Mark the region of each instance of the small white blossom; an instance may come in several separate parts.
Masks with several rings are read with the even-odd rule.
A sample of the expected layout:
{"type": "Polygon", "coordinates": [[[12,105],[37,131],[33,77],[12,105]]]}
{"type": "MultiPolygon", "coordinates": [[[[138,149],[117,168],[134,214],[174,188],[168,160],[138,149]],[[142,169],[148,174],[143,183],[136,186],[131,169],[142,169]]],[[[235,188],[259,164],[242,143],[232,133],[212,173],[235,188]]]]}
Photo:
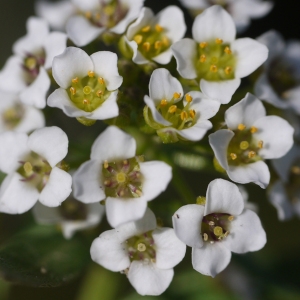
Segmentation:
{"type": "Polygon", "coordinates": [[[179,263],[184,257],[186,249],[185,245],[176,236],[172,228],[157,227],[155,216],[151,210],[147,209],[143,218],[135,222],[128,223],[111,230],[103,232],[100,236],[93,241],[91,248],[91,257],[95,262],[108,269],[115,272],[124,271],[132,285],[140,295],[159,295],[165,291],[171,282],[173,277],[174,272],[173,267],[179,263]]]}
{"type": "Polygon", "coordinates": [[[196,17],[192,29],[193,39],[186,38],[177,42],[171,47],[177,63],[177,70],[183,78],[192,79],[196,79],[200,81],[200,87],[203,93],[212,99],[218,100],[222,104],[228,103],[241,82],[240,78],[246,77],[259,67],[267,58],[268,54],[268,50],[266,46],[250,38],[242,38],[235,40],[236,30],[235,25],[230,15],[221,7],[216,5],[207,9],[201,14],[196,17]]]}
{"type": "Polygon", "coordinates": [[[147,202],[157,197],[161,192],[165,190],[172,176],[171,167],[165,163],[159,161],[141,162],[140,157],[135,157],[136,147],[136,142],[132,137],[114,126],[110,126],[103,132],[98,137],[93,144],[91,152],[91,160],[83,163],[73,176],[74,186],[74,197],[79,200],[85,203],[91,203],[98,202],[105,199],[106,213],[108,221],[113,228],[127,222],[140,219],[144,214],[147,206],[147,202]]]}
{"type": "Polygon", "coordinates": [[[266,116],[266,111],[260,100],[248,93],[245,98],[228,109],[225,113],[225,122],[228,128],[217,131],[209,136],[209,141],[218,162],[227,173],[230,179],[239,183],[243,183],[254,182],[264,189],[268,185],[270,178],[270,173],[267,164],[262,160],[279,158],[286,154],[293,145],[293,136],[294,130],[290,124],[285,120],[277,116],[266,116]]]}
{"type": "Polygon", "coordinates": [[[177,237],[192,248],[192,262],[194,269],[203,274],[214,277],[220,272],[226,268],[230,261],[231,257],[231,252],[238,253],[243,253],[260,250],[266,244],[266,235],[259,218],[253,211],[244,208],[244,202],[241,193],[236,185],[223,179],[216,179],[209,184],[206,195],[206,201],[205,206],[194,204],[186,205],[177,210],[173,217],[173,224],[177,237]]]}
{"type": "Polygon", "coordinates": [[[68,139],[65,133],[59,128],[54,126],[35,130],[29,137],[25,133],[7,132],[0,134],[0,170],[4,173],[8,174],[2,183],[0,190],[0,211],[11,214],[20,214],[25,212],[32,208],[38,199],[44,205],[52,207],[59,206],[69,195],[71,191],[72,178],[68,173],[63,170],[63,165],[60,163],[67,153],[68,149],[68,139]]]}

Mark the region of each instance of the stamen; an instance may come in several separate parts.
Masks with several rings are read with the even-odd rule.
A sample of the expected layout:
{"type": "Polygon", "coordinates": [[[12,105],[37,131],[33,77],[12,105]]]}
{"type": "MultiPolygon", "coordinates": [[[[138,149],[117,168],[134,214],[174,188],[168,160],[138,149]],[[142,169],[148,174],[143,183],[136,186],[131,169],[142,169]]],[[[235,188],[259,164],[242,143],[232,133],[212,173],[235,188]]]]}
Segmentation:
{"type": "Polygon", "coordinates": [[[235,160],[237,157],[238,156],[234,153],[230,153],[230,156],[232,160],[235,160]]]}
{"type": "Polygon", "coordinates": [[[137,36],[133,36],[135,37],[133,38],[135,42],[139,45],[142,41],[143,40],[143,36],[141,35],[135,35],[137,36]]]}
{"type": "Polygon", "coordinates": [[[158,32],[162,32],[163,31],[163,27],[162,27],[158,24],[155,25],[155,30],[158,32]]]}
{"type": "Polygon", "coordinates": [[[160,104],[162,107],[167,105],[168,103],[169,102],[165,99],[162,99],[160,103],[160,104]]]}
{"type": "Polygon", "coordinates": [[[192,102],[193,99],[191,95],[190,94],[186,94],[185,97],[185,98],[188,103],[192,102]]]}
{"type": "Polygon", "coordinates": [[[206,61],[206,57],[203,53],[200,57],[200,62],[203,63],[206,61]]]}
{"type": "Polygon", "coordinates": [[[214,226],[216,224],[212,221],[211,221],[208,223],[210,226],[214,226]]]}
{"type": "Polygon", "coordinates": [[[261,140],[259,141],[258,142],[258,148],[261,148],[259,149],[263,148],[263,141],[261,140]]]}
{"type": "Polygon", "coordinates": [[[163,42],[164,46],[168,47],[169,45],[169,40],[165,35],[162,39],[162,44],[163,42]]]}
{"type": "Polygon", "coordinates": [[[216,236],[221,236],[223,234],[223,230],[222,227],[218,226],[216,226],[213,231],[216,236]]]}
{"type": "Polygon", "coordinates": [[[224,71],[225,71],[226,74],[229,75],[231,74],[232,70],[233,69],[229,66],[227,66],[224,71]]]}
{"type": "Polygon", "coordinates": [[[144,42],[143,45],[143,49],[148,52],[150,50],[151,44],[148,42],[144,42]]]}
{"type": "Polygon", "coordinates": [[[109,166],[108,162],[106,159],[103,164],[103,166],[106,170],[109,166]]]}
{"type": "Polygon", "coordinates": [[[251,133],[256,133],[258,130],[256,127],[252,126],[250,130],[251,133]]]}
{"type": "Polygon", "coordinates": [[[32,173],[33,168],[30,162],[26,162],[23,166],[24,170],[26,174],[27,175],[31,175],[32,173]]]}
{"type": "Polygon", "coordinates": [[[250,158],[252,158],[257,154],[253,151],[249,151],[248,156],[250,158]]]}
{"type": "Polygon", "coordinates": [[[98,77],[98,82],[103,85],[104,83],[105,85],[105,82],[103,78],[102,77],[98,77]]]}
{"type": "Polygon", "coordinates": [[[229,47],[225,47],[224,52],[227,54],[231,54],[232,52],[230,48],[229,47]]]}
{"type": "Polygon", "coordinates": [[[177,109],[177,106],[175,105],[173,105],[169,107],[168,112],[171,113],[175,113],[177,109]]]}
{"type": "Polygon", "coordinates": [[[144,252],[146,249],[146,245],[143,243],[139,243],[137,247],[137,250],[140,252],[144,252]]]}
{"type": "Polygon", "coordinates": [[[72,79],[72,83],[78,83],[79,81],[78,77],[72,79]]]}
{"type": "Polygon", "coordinates": [[[296,166],[294,166],[291,168],[291,172],[297,175],[300,175],[300,167],[296,166]]]}
{"type": "Polygon", "coordinates": [[[205,232],[203,235],[204,242],[205,241],[207,241],[208,240],[208,236],[205,232]]]}
{"type": "Polygon", "coordinates": [[[240,123],[237,128],[239,129],[237,130],[243,131],[246,127],[244,124],[240,123]]]}
{"type": "Polygon", "coordinates": [[[179,99],[181,97],[181,93],[175,92],[173,95],[174,100],[175,99],[179,99]]]}
{"type": "Polygon", "coordinates": [[[101,90],[98,90],[96,93],[97,96],[100,97],[104,94],[103,93],[101,90]]]}
{"type": "Polygon", "coordinates": [[[181,120],[183,121],[187,119],[188,117],[188,115],[186,111],[182,111],[180,115],[181,120]]]}
{"type": "Polygon", "coordinates": [[[81,102],[86,105],[90,103],[88,99],[85,99],[81,102]]]}
{"type": "Polygon", "coordinates": [[[203,48],[207,47],[207,42],[202,42],[199,44],[200,48],[205,49],[203,48]]]}
{"type": "Polygon", "coordinates": [[[196,114],[195,109],[194,111],[193,109],[189,111],[189,113],[192,119],[194,119],[196,114]]]}
{"type": "Polygon", "coordinates": [[[70,90],[71,94],[74,95],[76,94],[76,89],[73,87],[71,87],[70,90]]]}
{"type": "Polygon", "coordinates": [[[215,43],[220,45],[221,44],[223,43],[223,40],[219,38],[216,38],[215,43]]]}
{"type": "Polygon", "coordinates": [[[93,77],[95,76],[95,73],[92,71],[88,71],[88,77],[92,78],[93,77]]]}
{"type": "Polygon", "coordinates": [[[89,86],[85,86],[83,89],[83,93],[86,95],[90,94],[92,90],[93,89],[89,86]]]}
{"type": "Polygon", "coordinates": [[[250,144],[246,141],[242,141],[239,146],[240,148],[240,149],[244,150],[248,149],[249,145],[250,144]]]}
{"type": "Polygon", "coordinates": [[[234,215],[233,217],[232,215],[228,217],[229,222],[230,221],[233,221],[234,217],[234,215]]]}
{"type": "Polygon", "coordinates": [[[137,188],[135,192],[140,198],[142,196],[142,192],[138,189],[137,188]]]}
{"type": "Polygon", "coordinates": [[[154,44],[154,48],[157,50],[159,50],[162,46],[162,42],[158,40],[158,42],[157,40],[154,44]]]}
{"type": "Polygon", "coordinates": [[[92,15],[90,11],[86,11],[85,14],[85,16],[87,19],[91,19],[92,15]]]}
{"type": "Polygon", "coordinates": [[[211,65],[210,67],[210,71],[216,73],[218,70],[217,66],[215,65],[211,65]]]}
{"type": "Polygon", "coordinates": [[[149,32],[151,28],[150,26],[146,26],[144,27],[143,27],[141,31],[144,32],[149,32]]]}
{"type": "Polygon", "coordinates": [[[226,231],[224,235],[224,237],[226,237],[231,233],[228,231],[226,231]]]}
{"type": "Polygon", "coordinates": [[[111,183],[111,181],[109,180],[105,180],[104,183],[105,186],[109,187],[111,183]]]}

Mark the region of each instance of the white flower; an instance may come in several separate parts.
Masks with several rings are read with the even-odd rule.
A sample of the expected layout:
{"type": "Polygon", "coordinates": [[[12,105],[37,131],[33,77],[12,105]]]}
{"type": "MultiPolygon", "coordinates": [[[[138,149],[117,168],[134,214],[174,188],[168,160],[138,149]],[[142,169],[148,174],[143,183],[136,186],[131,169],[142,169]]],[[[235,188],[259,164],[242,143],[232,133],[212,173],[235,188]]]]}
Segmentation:
{"type": "Polygon", "coordinates": [[[102,133],[98,137],[93,144],[91,152],[91,160],[83,163],[73,176],[74,186],[74,197],[79,200],[85,203],[89,203],[98,202],[105,199],[106,212],[108,221],[113,228],[123,223],[140,219],[144,214],[147,206],[147,202],[157,197],[161,192],[165,190],[172,176],[171,167],[165,163],[159,161],[141,162],[139,157],[135,157],[136,147],[136,143],[133,138],[116,127],[110,126],[102,133]]]}
{"type": "Polygon", "coordinates": [[[17,40],[13,46],[13,51],[14,55],[9,58],[0,74],[0,88],[1,90],[13,93],[19,93],[19,98],[24,104],[33,105],[39,108],[44,108],[46,104],[46,93],[48,92],[50,85],[50,79],[46,71],[51,68],[53,57],[63,52],[66,47],[66,42],[67,38],[65,34],[58,32],[49,32],[48,25],[45,20],[34,17],[30,17],[27,22],[27,35],[17,40]]]}
{"type": "Polygon", "coordinates": [[[183,5],[192,11],[192,13],[201,13],[205,9],[215,4],[221,5],[225,9],[226,9],[233,19],[237,28],[237,31],[240,32],[244,31],[250,24],[252,18],[253,19],[260,18],[268,14],[273,7],[273,3],[271,1],[251,0],[179,0],[183,5]]]}
{"type": "Polygon", "coordinates": [[[190,92],[183,97],[183,90],[181,84],[176,78],[171,76],[170,72],[166,69],[156,69],[151,76],[149,86],[149,96],[145,95],[144,100],[147,106],[144,110],[145,120],[149,126],[157,130],[157,134],[161,137],[164,142],[176,142],[180,138],[186,140],[197,141],[203,138],[208,129],[212,128],[212,123],[206,119],[213,117],[218,111],[221,104],[217,101],[206,99],[202,93],[194,91],[190,92]]]}
{"type": "Polygon", "coordinates": [[[255,87],[255,94],[261,99],[281,109],[292,109],[296,114],[300,115],[300,106],[299,102],[300,92],[300,42],[295,40],[289,41],[285,43],[283,38],[279,33],[272,29],[256,39],[266,45],[269,49],[269,57],[264,66],[264,71],[257,80],[255,87]]]}
{"type": "Polygon", "coordinates": [[[118,73],[117,60],[117,54],[107,51],[100,51],[95,53],[90,56],[84,51],[79,48],[69,47],[60,55],[55,57],[53,61],[53,76],[60,88],[55,90],[47,99],[47,104],[52,107],[57,107],[63,110],[65,114],[71,117],[83,117],[88,119],[97,120],[109,119],[118,115],[119,111],[117,103],[117,99],[118,89],[122,83],[123,79],[118,73]]]}
{"type": "Polygon", "coordinates": [[[24,105],[19,99],[17,95],[10,93],[0,91],[0,133],[11,130],[18,132],[28,133],[35,129],[41,128],[45,126],[45,119],[43,114],[40,110],[28,105],[24,105]]]}
{"type": "Polygon", "coordinates": [[[79,0],[70,0],[78,10],[78,14],[71,17],[67,22],[66,29],[68,37],[78,46],[84,46],[91,42],[105,32],[116,34],[120,34],[124,33],[127,27],[132,21],[138,17],[145,0],[79,0]]]}
{"type": "Polygon", "coordinates": [[[63,171],[63,164],[59,164],[66,155],[68,150],[68,139],[65,133],[59,128],[54,126],[35,130],[29,137],[25,133],[9,132],[5,132],[0,135],[0,170],[4,173],[8,174],[2,183],[0,191],[0,211],[11,214],[20,214],[29,210],[38,200],[43,204],[50,207],[59,206],[69,195],[71,191],[72,178],[67,172],[63,171]]]}
{"type": "Polygon", "coordinates": [[[217,160],[223,169],[225,169],[230,179],[239,183],[244,183],[253,182],[264,188],[268,185],[270,178],[269,168],[263,160],[279,158],[286,154],[293,145],[293,136],[294,130],[287,121],[277,116],[267,116],[261,101],[252,95],[248,93],[245,98],[228,109],[225,113],[225,121],[228,129],[219,130],[209,136],[209,141],[217,160]]]}
{"type": "Polygon", "coordinates": [[[246,77],[259,67],[267,58],[268,54],[267,47],[250,38],[242,38],[235,40],[236,31],[234,22],[229,14],[219,6],[212,6],[196,17],[192,28],[192,32],[194,40],[186,38],[176,43],[171,47],[177,63],[177,70],[183,78],[200,80],[201,91],[211,98],[225,104],[230,101],[233,94],[240,85],[240,78],[246,77]]]}
{"type": "Polygon", "coordinates": [[[108,269],[115,272],[124,271],[130,282],[139,294],[144,295],[159,295],[165,291],[171,282],[174,274],[173,267],[179,263],[184,257],[186,249],[185,245],[177,238],[172,228],[157,228],[155,216],[151,210],[147,209],[143,218],[135,222],[128,223],[111,230],[103,232],[100,236],[93,241],[91,248],[91,257],[95,262],[108,269]]]}
{"type": "Polygon", "coordinates": [[[206,202],[205,206],[195,204],[185,205],[175,212],[173,219],[173,224],[177,237],[192,248],[192,262],[194,269],[203,274],[213,277],[226,268],[230,261],[231,257],[231,252],[238,253],[243,253],[260,250],[266,244],[266,235],[258,216],[252,211],[244,208],[244,202],[241,193],[236,185],[223,179],[216,179],[209,184],[206,195],[206,202]]]}
{"type": "Polygon", "coordinates": [[[137,64],[145,64],[152,60],[160,64],[168,64],[172,57],[171,45],[182,38],[184,36],[186,29],[183,13],[177,6],[168,6],[155,16],[150,8],[143,8],[137,20],[129,26],[125,36],[125,42],[129,45],[133,52],[132,60],[137,64]]]}

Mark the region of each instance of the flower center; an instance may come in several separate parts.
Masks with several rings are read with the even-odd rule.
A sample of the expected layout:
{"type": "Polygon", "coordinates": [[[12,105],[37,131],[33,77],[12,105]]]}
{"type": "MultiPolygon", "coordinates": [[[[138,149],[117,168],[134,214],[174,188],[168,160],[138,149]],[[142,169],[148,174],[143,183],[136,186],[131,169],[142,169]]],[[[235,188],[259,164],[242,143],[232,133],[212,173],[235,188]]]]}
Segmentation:
{"type": "Polygon", "coordinates": [[[22,67],[25,72],[26,72],[28,84],[32,83],[37,76],[38,76],[40,67],[44,65],[45,61],[45,54],[44,50],[41,50],[40,53],[35,54],[31,53],[28,53],[24,58],[22,67]]]}
{"type": "Polygon", "coordinates": [[[236,58],[230,49],[229,44],[223,43],[223,39],[218,38],[214,41],[204,42],[199,43],[196,65],[197,72],[198,78],[203,79],[210,81],[220,81],[225,80],[234,79],[234,73],[236,65],[236,58]]]}
{"type": "Polygon", "coordinates": [[[24,108],[20,103],[18,103],[13,106],[5,110],[2,114],[3,121],[5,126],[8,130],[11,130],[15,128],[20,122],[24,116],[25,113],[24,108]]]}
{"type": "Polygon", "coordinates": [[[120,197],[125,198],[140,197],[142,194],[142,189],[143,177],[140,172],[140,168],[139,163],[141,161],[141,157],[135,157],[121,161],[108,162],[106,161],[104,162],[102,170],[103,180],[105,188],[105,195],[113,197],[120,197]]]}
{"type": "Polygon", "coordinates": [[[168,49],[170,45],[170,41],[166,35],[165,33],[165,29],[158,24],[154,25],[149,25],[142,28],[141,30],[137,32],[133,39],[137,44],[138,46],[138,50],[142,53],[145,58],[151,59],[151,58],[156,56],[168,49]]]}
{"type": "Polygon", "coordinates": [[[73,220],[75,221],[86,220],[87,216],[87,206],[81,202],[78,201],[72,198],[70,198],[65,201],[63,201],[59,207],[59,211],[63,218],[67,220],[73,220]]]}
{"type": "Polygon", "coordinates": [[[238,129],[234,131],[235,135],[231,140],[228,147],[227,152],[227,158],[229,165],[237,166],[243,164],[247,164],[255,162],[261,160],[261,157],[257,154],[260,149],[263,148],[263,141],[257,141],[253,138],[253,134],[259,129],[253,126],[248,130],[244,124],[239,124],[238,129]]]}
{"type": "Polygon", "coordinates": [[[152,231],[150,231],[145,233],[138,236],[135,236],[130,238],[125,242],[127,247],[129,257],[131,261],[137,260],[139,261],[141,260],[147,262],[155,262],[156,254],[154,242],[152,235],[152,231]]]}
{"type": "Polygon", "coordinates": [[[71,100],[75,105],[78,108],[87,112],[91,112],[98,108],[110,96],[110,92],[106,88],[105,80],[101,77],[96,77],[93,71],[89,71],[87,76],[86,76],[81,79],[77,77],[72,79],[71,83],[71,87],[67,91],[69,96],[71,100]]]}
{"type": "Polygon", "coordinates": [[[228,214],[224,213],[213,213],[203,217],[201,226],[201,230],[202,236],[204,241],[212,243],[220,241],[225,238],[229,235],[230,223],[234,218],[234,217],[228,214]]]}

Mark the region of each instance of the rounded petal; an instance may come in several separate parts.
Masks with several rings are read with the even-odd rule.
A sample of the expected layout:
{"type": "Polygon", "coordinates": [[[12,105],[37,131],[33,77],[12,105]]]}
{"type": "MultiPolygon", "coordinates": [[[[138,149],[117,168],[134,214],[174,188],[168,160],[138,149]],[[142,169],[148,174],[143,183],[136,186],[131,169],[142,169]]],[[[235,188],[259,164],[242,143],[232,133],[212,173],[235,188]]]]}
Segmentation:
{"type": "Polygon", "coordinates": [[[266,112],[262,102],[253,95],[247,92],[247,95],[240,101],[234,105],[229,108],[225,113],[225,121],[228,127],[233,130],[238,128],[238,124],[243,124],[249,128],[254,125],[254,122],[266,116],[266,112]]]}
{"type": "Polygon", "coordinates": [[[109,161],[113,161],[115,160],[131,158],[135,156],[136,147],[136,143],[133,137],[121,130],[115,126],[109,126],[100,134],[94,142],[92,146],[91,153],[91,159],[103,161],[105,160],[109,161]]]}
{"type": "Polygon", "coordinates": [[[48,180],[39,197],[39,201],[45,206],[54,207],[59,206],[70,194],[72,190],[72,179],[71,175],[64,171],[56,167],[54,167],[51,172],[48,180]]]}
{"type": "Polygon", "coordinates": [[[187,140],[194,141],[198,141],[202,139],[208,130],[212,128],[212,123],[209,121],[205,120],[203,121],[197,121],[193,126],[183,130],[177,130],[172,128],[168,128],[169,131],[174,131],[179,135],[185,139],[187,140]]]}
{"type": "Polygon", "coordinates": [[[262,158],[267,159],[274,159],[279,158],[283,156],[290,150],[294,143],[293,138],[294,130],[292,126],[285,120],[277,116],[267,116],[254,121],[256,122],[252,125],[259,129],[253,136],[257,141],[263,140],[263,148],[259,150],[259,154],[262,158]]]}
{"type": "Polygon", "coordinates": [[[208,186],[206,197],[206,202],[205,206],[204,215],[207,215],[213,213],[227,213],[235,216],[241,214],[244,208],[244,201],[241,193],[240,192],[238,186],[226,180],[220,179],[214,179],[208,186]]]}
{"type": "Polygon", "coordinates": [[[266,188],[269,183],[270,179],[270,173],[268,167],[266,163],[262,161],[259,161],[245,165],[235,167],[233,166],[229,166],[227,173],[230,179],[235,182],[243,184],[251,182],[253,182],[258,185],[262,188],[266,188]]]}
{"type": "Polygon", "coordinates": [[[152,58],[152,60],[160,64],[165,65],[169,63],[170,62],[173,55],[172,50],[171,52],[171,48],[168,48],[167,50],[156,56],[152,58]]]}
{"type": "Polygon", "coordinates": [[[264,45],[260,43],[255,40],[248,38],[242,38],[234,41],[231,45],[231,49],[233,53],[235,53],[237,61],[235,72],[235,76],[238,78],[242,78],[247,76],[253,72],[261,65],[265,62],[268,57],[268,48],[264,45]]]}
{"type": "Polygon", "coordinates": [[[259,250],[265,246],[266,240],[266,234],[262,226],[259,218],[256,213],[250,210],[245,209],[242,214],[238,216],[231,222],[231,226],[230,233],[222,242],[228,249],[235,253],[243,253],[251,251],[255,251],[259,250]]]}
{"type": "Polygon", "coordinates": [[[94,64],[94,72],[99,76],[104,78],[107,89],[110,91],[118,89],[121,85],[123,80],[123,77],[119,75],[117,64],[118,60],[118,58],[116,54],[112,52],[108,51],[100,51],[91,55],[91,58],[94,64]]]}
{"type": "Polygon", "coordinates": [[[201,248],[203,245],[203,240],[201,236],[201,225],[204,214],[204,206],[195,204],[191,204],[180,207],[174,214],[172,218],[173,222],[173,226],[177,237],[187,245],[191,247],[201,248]]]}
{"type": "Polygon", "coordinates": [[[236,30],[235,25],[233,19],[221,6],[215,5],[208,8],[202,13],[196,17],[192,29],[192,34],[194,39],[198,42],[205,42],[209,41],[214,40],[218,38],[222,39],[225,43],[230,43],[235,40],[236,30]]]}
{"type": "Polygon", "coordinates": [[[91,246],[90,252],[92,260],[109,270],[117,272],[124,270],[130,266],[130,261],[127,249],[125,247],[124,241],[120,240],[116,230],[112,229],[104,232],[97,238],[93,242],[91,246]]]}
{"type": "Polygon", "coordinates": [[[23,177],[17,173],[12,173],[5,178],[0,188],[0,211],[10,214],[21,214],[27,211],[32,208],[38,199],[39,195],[38,190],[34,186],[27,182],[22,181],[23,177]]]}
{"type": "Polygon", "coordinates": [[[192,264],[194,269],[204,275],[215,277],[219,273],[225,269],[229,263],[231,259],[231,251],[222,245],[222,242],[215,242],[214,244],[204,243],[203,248],[192,248],[192,264]]]}
{"type": "Polygon", "coordinates": [[[88,71],[94,71],[94,66],[92,61],[89,55],[84,51],[79,48],[72,47],[68,47],[63,53],[57,56],[53,59],[52,68],[53,76],[56,81],[61,88],[67,89],[71,84],[71,80],[77,77],[81,78],[87,76],[88,71]]]}
{"type": "Polygon", "coordinates": [[[142,261],[133,261],[130,266],[127,276],[129,280],[132,285],[140,295],[153,295],[153,296],[162,294],[166,290],[170,284],[173,278],[174,273],[173,269],[164,270],[156,268],[155,264],[149,263],[145,263],[142,261]]]}
{"type": "Polygon", "coordinates": [[[134,41],[129,41],[126,36],[124,37],[126,44],[130,47],[133,52],[132,61],[137,64],[145,64],[149,63],[149,60],[144,57],[138,49],[138,46],[136,42],[134,41]]]}
{"type": "Polygon", "coordinates": [[[93,160],[89,160],[82,164],[77,171],[73,174],[73,194],[76,199],[84,203],[91,203],[98,202],[105,199],[104,187],[101,179],[102,165],[97,161],[93,160]]]}

